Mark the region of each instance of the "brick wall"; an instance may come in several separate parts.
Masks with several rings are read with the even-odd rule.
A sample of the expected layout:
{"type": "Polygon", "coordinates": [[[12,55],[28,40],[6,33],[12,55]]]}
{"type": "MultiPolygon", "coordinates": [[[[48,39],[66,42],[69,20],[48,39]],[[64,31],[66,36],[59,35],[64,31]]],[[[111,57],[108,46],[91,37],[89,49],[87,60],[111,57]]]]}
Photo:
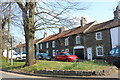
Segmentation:
{"type": "MultiPolygon", "coordinates": [[[[108,53],[111,49],[111,44],[110,31],[109,29],[100,31],[98,31],[102,33],[102,40],[96,40],[96,32],[91,33],[87,34],[86,33],[84,37],[84,41],[85,51],[87,55],[87,48],[90,47],[92,48],[93,58],[101,58],[104,56],[99,57],[101,56],[97,57],[99,56],[96,56],[96,47],[99,46],[103,46],[103,48],[104,54],[108,54],[108,53]]],[[[87,57],[87,56],[86,55],[86,57],[87,57]]]]}

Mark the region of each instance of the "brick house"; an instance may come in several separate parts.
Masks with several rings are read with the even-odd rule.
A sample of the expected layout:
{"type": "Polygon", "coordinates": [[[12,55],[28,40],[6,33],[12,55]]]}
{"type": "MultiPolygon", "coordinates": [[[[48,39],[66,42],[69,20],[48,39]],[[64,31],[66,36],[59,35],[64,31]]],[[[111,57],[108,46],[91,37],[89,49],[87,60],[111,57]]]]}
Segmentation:
{"type": "Polygon", "coordinates": [[[84,43],[85,49],[86,55],[85,55],[87,59],[101,58],[106,54],[108,54],[110,50],[118,45],[120,45],[120,6],[119,4],[114,12],[114,19],[101,23],[99,23],[95,25],[93,25],[90,29],[85,32],[84,40],[85,44],[84,43]]]}
{"type": "Polygon", "coordinates": [[[115,44],[112,42],[119,42],[117,41],[116,41],[119,36],[117,36],[114,38],[115,35],[120,34],[120,33],[116,32],[113,32],[113,29],[117,29],[118,27],[120,30],[120,25],[119,21],[120,21],[119,19],[117,20],[114,19],[112,20],[97,24],[93,26],[87,31],[86,32],[84,36],[85,37],[84,40],[85,43],[84,43],[86,54],[86,58],[88,59],[97,58],[101,58],[105,55],[103,54],[108,54],[109,52],[113,47],[114,45],[114,47],[118,45],[119,44],[115,44]],[[114,36],[112,35],[113,33],[114,35],[114,36]]]}
{"type": "MultiPolygon", "coordinates": [[[[19,45],[17,45],[14,49],[16,52],[20,54],[24,51],[26,51],[26,43],[21,43],[20,41],[19,45]]],[[[34,53],[39,52],[39,45],[38,45],[43,38],[37,39],[35,37],[34,43],[35,51],[36,52],[34,53]]]]}
{"type": "Polygon", "coordinates": [[[120,9],[119,4],[114,12],[114,18],[115,19],[111,20],[101,23],[94,22],[88,23],[86,25],[86,21],[85,18],[82,17],[81,20],[81,26],[69,30],[65,30],[64,27],[61,27],[58,34],[51,35],[43,39],[39,44],[39,48],[46,51],[51,56],[55,56],[55,55],[57,52],[66,51],[76,55],[81,59],[91,59],[102,58],[104,54],[108,54],[109,50],[115,46],[120,44],[120,36],[119,38],[120,30],[120,9]]]}
{"type": "MultiPolygon", "coordinates": [[[[64,30],[64,27],[62,27],[59,29],[59,33],[57,34],[51,35],[41,41],[41,43],[39,43],[39,48],[46,51],[47,53],[51,53],[48,55],[52,56],[56,56],[54,55],[58,52],[64,51],[69,52],[76,55],[80,58],[84,59],[84,53],[85,55],[84,50],[84,41],[83,37],[84,39],[83,34],[84,30],[85,30],[90,27],[97,22],[90,22],[92,23],[85,24],[83,26],[83,23],[81,24],[82,26],[79,26],[79,27],[68,30],[64,30]],[[79,51],[81,52],[79,55],[79,51]]],[[[82,22],[83,22],[85,23],[85,18],[82,18],[82,22]]]]}
{"type": "Polygon", "coordinates": [[[25,43],[21,43],[20,41],[19,46],[18,44],[15,48],[15,51],[18,53],[20,53],[26,50],[26,44],[25,43]]]}

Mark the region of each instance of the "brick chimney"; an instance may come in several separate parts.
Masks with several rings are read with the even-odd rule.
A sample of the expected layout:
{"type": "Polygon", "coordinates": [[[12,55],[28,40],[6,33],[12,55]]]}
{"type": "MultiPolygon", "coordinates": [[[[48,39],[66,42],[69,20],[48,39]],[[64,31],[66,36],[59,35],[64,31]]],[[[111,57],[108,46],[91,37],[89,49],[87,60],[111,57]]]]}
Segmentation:
{"type": "Polygon", "coordinates": [[[86,18],[85,17],[81,17],[80,24],[81,22],[81,27],[83,27],[87,22],[86,18]]]}
{"type": "Polygon", "coordinates": [[[114,12],[114,19],[120,19],[120,1],[119,1],[115,11],[114,12]]]}
{"type": "Polygon", "coordinates": [[[43,37],[46,38],[47,37],[47,33],[45,31],[43,37]]]}
{"type": "Polygon", "coordinates": [[[61,33],[65,31],[65,28],[64,27],[60,27],[59,29],[59,33],[61,33]]]}
{"type": "Polygon", "coordinates": [[[21,44],[22,44],[22,42],[18,43],[21,44]]]}

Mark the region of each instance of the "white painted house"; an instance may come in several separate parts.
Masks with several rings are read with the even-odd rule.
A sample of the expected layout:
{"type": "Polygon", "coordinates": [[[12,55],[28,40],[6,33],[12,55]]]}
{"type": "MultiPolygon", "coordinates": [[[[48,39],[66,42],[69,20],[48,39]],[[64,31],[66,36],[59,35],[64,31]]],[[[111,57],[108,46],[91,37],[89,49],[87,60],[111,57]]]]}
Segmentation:
{"type": "Polygon", "coordinates": [[[113,28],[110,29],[111,38],[112,48],[116,47],[116,46],[120,45],[120,26],[113,28]]]}

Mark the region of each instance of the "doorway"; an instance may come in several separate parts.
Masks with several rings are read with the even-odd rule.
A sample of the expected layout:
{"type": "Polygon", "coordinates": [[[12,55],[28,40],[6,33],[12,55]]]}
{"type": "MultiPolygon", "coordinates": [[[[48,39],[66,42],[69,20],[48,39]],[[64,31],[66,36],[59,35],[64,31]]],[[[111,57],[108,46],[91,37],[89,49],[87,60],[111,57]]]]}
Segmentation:
{"type": "Polygon", "coordinates": [[[92,48],[87,48],[87,59],[92,60],[92,48]]]}
{"type": "Polygon", "coordinates": [[[75,55],[80,59],[84,59],[84,49],[75,49],[75,55]]]}

